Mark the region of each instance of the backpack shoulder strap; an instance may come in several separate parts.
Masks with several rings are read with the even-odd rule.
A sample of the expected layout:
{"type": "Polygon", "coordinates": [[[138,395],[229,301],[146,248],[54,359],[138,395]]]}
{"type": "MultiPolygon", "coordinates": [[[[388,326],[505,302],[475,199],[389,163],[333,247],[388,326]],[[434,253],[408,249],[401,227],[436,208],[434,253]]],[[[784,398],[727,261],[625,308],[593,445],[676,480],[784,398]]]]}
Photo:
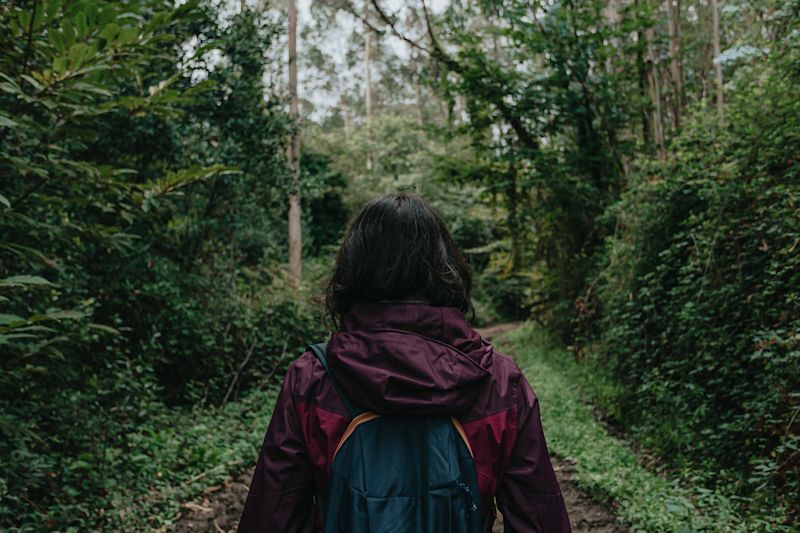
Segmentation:
{"type": "Polygon", "coordinates": [[[329,366],[326,354],[327,343],[320,343],[312,345],[308,348],[317,358],[323,366],[327,375],[331,381],[336,391],[346,408],[352,420],[362,412],[354,408],[342,389],[329,366]]]}

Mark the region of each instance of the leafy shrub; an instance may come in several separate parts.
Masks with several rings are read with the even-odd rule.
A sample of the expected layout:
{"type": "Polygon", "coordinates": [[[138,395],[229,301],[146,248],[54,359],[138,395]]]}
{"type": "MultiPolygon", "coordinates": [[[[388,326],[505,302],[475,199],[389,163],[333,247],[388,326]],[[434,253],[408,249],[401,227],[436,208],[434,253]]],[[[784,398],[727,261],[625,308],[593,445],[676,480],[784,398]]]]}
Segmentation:
{"type": "Polygon", "coordinates": [[[780,510],[772,506],[756,505],[721,488],[716,490],[704,487],[695,470],[663,470],[656,472],[642,465],[642,456],[634,453],[629,444],[611,431],[595,418],[596,411],[619,394],[620,386],[608,373],[608,369],[596,365],[576,362],[573,355],[557,347],[541,327],[530,323],[506,335],[506,345],[528,377],[540,401],[543,427],[551,453],[574,466],[573,481],[596,498],[611,504],[620,520],[636,531],[712,531],[716,532],[791,531],[791,527],[783,523],[780,510]]]}
{"type": "MultiPolygon", "coordinates": [[[[298,350],[325,334],[319,309],[307,303],[311,287],[291,288],[281,267],[283,227],[285,119],[278,98],[264,99],[265,51],[277,28],[252,12],[238,15],[226,28],[210,4],[147,2],[49,2],[14,2],[0,8],[0,302],[0,529],[143,529],[136,505],[167,486],[183,487],[189,477],[216,466],[220,476],[232,456],[253,458],[259,437],[238,437],[242,421],[256,411],[242,393],[274,384],[298,350]],[[227,61],[211,69],[203,52],[218,46],[227,61]],[[206,69],[206,81],[194,81],[186,65],[206,69]]],[[[329,183],[323,161],[319,166],[321,187],[329,183]]]]}
{"type": "Polygon", "coordinates": [[[618,233],[608,241],[607,263],[601,275],[599,303],[604,311],[599,348],[603,357],[611,363],[625,390],[619,404],[620,422],[633,430],[646,446],[655,448],[671,463],[697,465],[709,485],[730,484],[739,492],[763,500],[761,506],[777,500],[787,504],[800,498],[799,426],[796,422],[800,403],[800,224],[798,201],[800,197],[800,96],[796,76],[786,76],[788,63],[796,61],[796,47],[792,53],[781,52],[767,72],[757,69],[737,82],[741,88],[728,104],[726,125],[722,128],[710,111],[699,110],[674,144],[671,161],[643,168],[638,181],[611,211],[618,222],[618,233]]]}

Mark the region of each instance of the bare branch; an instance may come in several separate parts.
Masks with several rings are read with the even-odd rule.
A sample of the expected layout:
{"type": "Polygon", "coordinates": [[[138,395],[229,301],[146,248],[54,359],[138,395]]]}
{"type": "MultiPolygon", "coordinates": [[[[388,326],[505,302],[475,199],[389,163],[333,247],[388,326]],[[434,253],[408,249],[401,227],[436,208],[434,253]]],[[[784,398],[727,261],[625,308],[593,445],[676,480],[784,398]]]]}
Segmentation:
{"type": "Polygon", "coordinates": [[[433,27],[428,9],[425,0],[421,0],[423,9],[423,13],[425,20],[427,32],[432,45],[434,49],[438,51],[441,56],[446,57],[451,61],[454,61],[444,51],[438,42],[433,31],[433,27]]]}
{"type": "MultiPolygon", "coordinates": [[[[406,42],[416,49],[425,53],[429,56],[440,61],[450,70],[456,73],[461,73],[467,70],[464,66],[445,51],[434,32],[431,17],[425,0],[421,0],[426,27],[426,32],[429,38],[431,49],[427,48],[399,31],[391,17],[381,7],[378,0],[371,0],[372,5],[380,18],[389,28],[394,35],[406,42]]],[[[539,149],[539,142],[527,129],[515,110],[504,101],[504,94],[499,87],[491,87],[484,99],[489,103],[495,106],[517,135],[523,145],[534,151],[539,149]]],[[[380,31],[367,21],[354,9],[347,9],[350,13],[363,22],[374,31],[380,31]]]]}
{"type": "MultiPolygon", "coordinates": [[[[394,22],[388,14],[382,9],[377,0],[371,0],[371,3],[381,19],[389,28],[393,34],[414,48],[425,53],[431,57],[434,53],[398,30],[394,22]]],[[[379,32],[382,31],[378,29],[363,17],[353,10],[353,11],[347,10],[353,15],[362,21],[366,25],[370,27],[374,31],[379,32]]]]}
{"type": "Polygon", "coordinates": [[[234,374],[233,378],[219,407],[221,410],[227,402],[242,372],[252,356],[257,344],[257,341],[254,341],[247,353],[245,358],[238,368],[234,374]]]}

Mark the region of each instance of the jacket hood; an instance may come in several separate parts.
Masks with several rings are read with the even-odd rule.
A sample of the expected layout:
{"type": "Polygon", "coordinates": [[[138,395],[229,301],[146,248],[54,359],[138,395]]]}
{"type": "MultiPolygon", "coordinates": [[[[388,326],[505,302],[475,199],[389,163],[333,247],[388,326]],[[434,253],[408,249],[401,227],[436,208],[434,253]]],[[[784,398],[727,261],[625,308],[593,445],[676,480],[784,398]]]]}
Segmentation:
{"type": "Polygon", "coordinates": [[[493,359],[493,347],[470,328],[459,309],[416,303],[364,303],[355,305],[345,318],[343,331],[333,334],[327,348],[330,368],[350,401],[358,407],[382,414],[455,415],[466,411],[475,399],[481,382],[489,376],[493,359]]]}

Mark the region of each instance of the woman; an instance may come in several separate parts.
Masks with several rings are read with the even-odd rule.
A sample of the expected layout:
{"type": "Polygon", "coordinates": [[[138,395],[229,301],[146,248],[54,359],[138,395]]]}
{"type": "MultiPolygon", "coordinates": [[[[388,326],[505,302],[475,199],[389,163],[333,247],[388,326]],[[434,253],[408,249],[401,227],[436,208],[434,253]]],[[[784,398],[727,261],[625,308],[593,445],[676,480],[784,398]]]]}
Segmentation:
{"type": "MultiPolygon", "coordinates": [[[[496,504],[502,514],[506,532],[570,532],[566,508],[546,448],[536,396],[513,359],[499,353],[465,322],[465,314],[471,312],[471,272],[440,216],[418,195],[404,193],[373,199],[351,223],[338,254],[326,295],[327,314],[335,328],[327,347],[328,364],[342,390],[360,408],[387,416],[444,415],[456,417],[474,460],[482,508],[489,517],[490,530],[496,504]]],[[[316,496],[325,494],[332,459],[351,418],[320,360],[308,351],[290,365],[268,429],[239,527],[240,532],[292,533],[321,531],[322,521],[316,496]]]]}

